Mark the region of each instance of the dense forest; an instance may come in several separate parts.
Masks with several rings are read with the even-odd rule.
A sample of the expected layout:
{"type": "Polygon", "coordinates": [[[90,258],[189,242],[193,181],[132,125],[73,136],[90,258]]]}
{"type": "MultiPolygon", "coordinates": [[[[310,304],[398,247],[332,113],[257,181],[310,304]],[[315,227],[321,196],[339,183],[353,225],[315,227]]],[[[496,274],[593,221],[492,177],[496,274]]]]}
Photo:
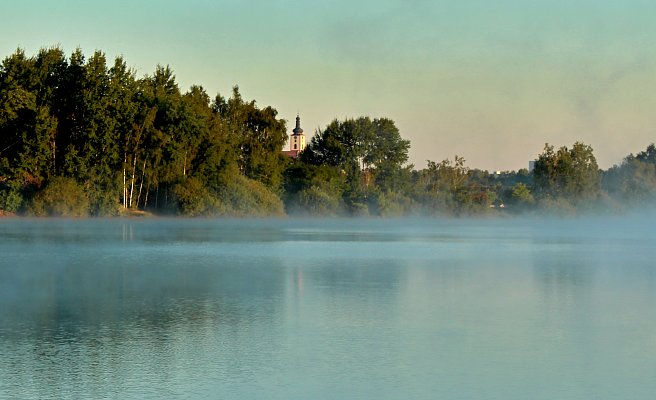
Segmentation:
{"type": "Polygon", "coordinates": [[[335,121],[317,131],[297,160],[283,155],[281,151],[288,139],[288,127],[274,108],[243,99],[236,86],[229,97],[210,97],[201,86],[193,86],[183,94],[170,67],[158,66],[153,74],[139,79],[120,56],[110,64],[100,50],[88,58],[78,48],[68,58],[60,48],[45,48],[30,58],[19,49],[0,64],[0,215],[99,216],[153,214],[166,215],[219,216],[342,215],[366,216],[515,214],[545,212],[572,214],[600,211],[621,211],[653,202],[656,192],[656,148],[653,144],[608,170],[600,170],[590,146],[579,142],[558,148],[548,144],[537,157],[534,169],[493,173],[468,167],[464,158],[459,156],[439,162],[429,161],[423,170],[407,164],[409,145],[391,119],[363,117],[335,121]]]}

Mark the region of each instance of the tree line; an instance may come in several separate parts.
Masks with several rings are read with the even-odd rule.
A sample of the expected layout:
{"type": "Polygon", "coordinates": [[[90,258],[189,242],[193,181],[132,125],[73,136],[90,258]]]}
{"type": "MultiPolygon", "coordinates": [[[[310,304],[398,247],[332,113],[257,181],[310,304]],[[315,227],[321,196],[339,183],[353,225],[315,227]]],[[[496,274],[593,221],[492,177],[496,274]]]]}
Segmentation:
{"type": "Polygon", "coordinates": [[[288,139],[287,126],[272,106],[261,107],[253,100],[244,100],[236,86],[229,97],[210,97],[200,85],[182,93],[169,66],[158,66],[152,74],[139,78],[120,56],[109,62],[100,50],[87,58],[78,48],[68,58],[60,48],[42,48],[36,55],[28,57],[20,48],[0,64],[0,212],[30,215],[101,216],[143,212],[195,216],[354,215],[461,215],[542,211],[571,212],[593,209],[614,209],[651,202],[656,192],[656,150],[653,144],[640,154],[627,156],[622,163],[605,171],[599,170],[591,146],[577,142],[571,148],[546,145],[531,172],[525,169],[495,174],[467,167],[464,158],[458,156],[439,162],[429,161],[423,170],[407,164],[410,141],[403,139],[392,119],[363,117],[334,121],[317,131],[297,160],[284,156],[281,151],[288,139]]]}

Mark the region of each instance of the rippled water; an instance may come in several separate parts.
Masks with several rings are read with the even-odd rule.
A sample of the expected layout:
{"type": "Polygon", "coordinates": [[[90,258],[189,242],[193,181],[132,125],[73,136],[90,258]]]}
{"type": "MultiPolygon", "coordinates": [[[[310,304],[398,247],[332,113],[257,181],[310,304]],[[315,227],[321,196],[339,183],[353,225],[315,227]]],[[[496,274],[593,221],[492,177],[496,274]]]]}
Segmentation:
{"type": "Polygon", "coordinates": [[[647,217],[568,220],[325,220],[0,220],[0,399],[159,398],[300,399],[653,399],[656,391],[656,218],[647,217]]]}

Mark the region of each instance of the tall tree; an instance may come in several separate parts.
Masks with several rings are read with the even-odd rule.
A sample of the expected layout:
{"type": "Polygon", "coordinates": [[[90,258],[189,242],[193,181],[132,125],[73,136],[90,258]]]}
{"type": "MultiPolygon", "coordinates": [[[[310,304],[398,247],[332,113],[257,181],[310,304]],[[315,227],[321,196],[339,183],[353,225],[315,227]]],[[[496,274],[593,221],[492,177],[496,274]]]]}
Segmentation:
{"type": "Polygon", "coordinates": [[[347,167],[351,167],[361,170],[371,170],[371,171],[400,168],[408,159],[409,141],[402,139],[398,130],[393,121],[387,118],[379,118],[371,120],[368,116],[342,121],[334,120],[323,130],[318,131],[311,141],[301,158],[311,164],[347,167]]]}
{"type": "Polygon", "coordinates": [[[269,106],[261,109],[257,106],[255,101],[245,102],[240,94],[239,89],[235,86],[231,97],[227,101],[220,96],[215,100],[214,109],[218,112],[224,126],[236,147],[238,165],[242,174],[249,178],[263,183],[270,188],[277,191],[281,187],[282,181],[282,174],[287,160],[281,154],[280,150],[287,141],[286,124],[284,120],[277,118],[277,110],[269,106]]]}
{"type": "Polygon", "coordinates": [[[21,49],[4,61],[0,70],[0,149],[0,165],[5,165],[5,173],[13,176],[17,183],[31,185],[38,187],[54,173],[55,161],[55,140],[58,122],[51,112],[51,107],[55,103],[54,90],[57,86],[62,72],[66,65],[65,58],[59,48],[41,49],[36,57],[27,59],[21,49]]]}
{"type": "Polygon", "coordinates": [[[344,199],[356,212],[367,205],[371,194],[375,194],[379,191],[387,192],[398,190],[409,180],[410,168],[402,168],[408,156],[409,141],[403,140],[393,121],[386,118],[379,118],[372,120],[368,117],[361,117],[356,119],[334,120],[323,130],[317,132],[301,156],[301,161],[316,165],[330,166],[340,169],[347,177],[344,199]]]}
{"type": "Polygon", "coordinates": [[[615,198],[622,204],[643,204],[652,200],[656,194],[656,145],[650,144],[644,151],[640,152],[636,155],[631,154],[625,157],[621,165],[616,165],[603,173],[602,178],[602,186],[611,196],[615,198]]]}
{"type": "Polygon", "coordinates": [[[581,200],[599,195],[600,186],[600,173],[592,147],[577,141],[569,150],[565,145],[555,152],[553,146],[546,144],[543,152],[539,156],[533,172],[537,193],[544,197],[555,197],[562,196],[574,200],[581,200]]]}

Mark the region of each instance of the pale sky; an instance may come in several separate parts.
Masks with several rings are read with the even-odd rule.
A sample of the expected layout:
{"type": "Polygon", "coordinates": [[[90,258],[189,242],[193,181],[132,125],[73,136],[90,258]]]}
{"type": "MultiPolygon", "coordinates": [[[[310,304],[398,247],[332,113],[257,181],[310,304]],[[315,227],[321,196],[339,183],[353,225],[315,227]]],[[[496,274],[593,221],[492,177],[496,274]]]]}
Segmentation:
{"type": "Polygon", "coordinates": [[[297,111],[307,135],[337,118],[365,116],[393,118],[405,139],[411,140],[410,159],[417,169],[425,167],[427,159],[438,161],[457,154],[465,158],[469,167],[491,170],[512,170],[523,168],[542,151],[545,141],[558,147],[582,141],[594,148],[600,167],[607,168],[656,141],[656,2],[652,0],[350,0],[310,1],[146,0],[8,0],[0,2],[0,57],[4,58],[20,47],[32,56],[42,47],[60,45],[68,55],[78,46],[89,57],[96,49],[104,51],[110,60],[121,54],[139,77],[154,72],[156,64],[170,65],[183,92],[194,84],[202,85],[213,98],[216,94],[229,95],[232,86],[238,84],[245,99],[255,99],[260,106],[273,105],[292,130],[297,111]]]}

